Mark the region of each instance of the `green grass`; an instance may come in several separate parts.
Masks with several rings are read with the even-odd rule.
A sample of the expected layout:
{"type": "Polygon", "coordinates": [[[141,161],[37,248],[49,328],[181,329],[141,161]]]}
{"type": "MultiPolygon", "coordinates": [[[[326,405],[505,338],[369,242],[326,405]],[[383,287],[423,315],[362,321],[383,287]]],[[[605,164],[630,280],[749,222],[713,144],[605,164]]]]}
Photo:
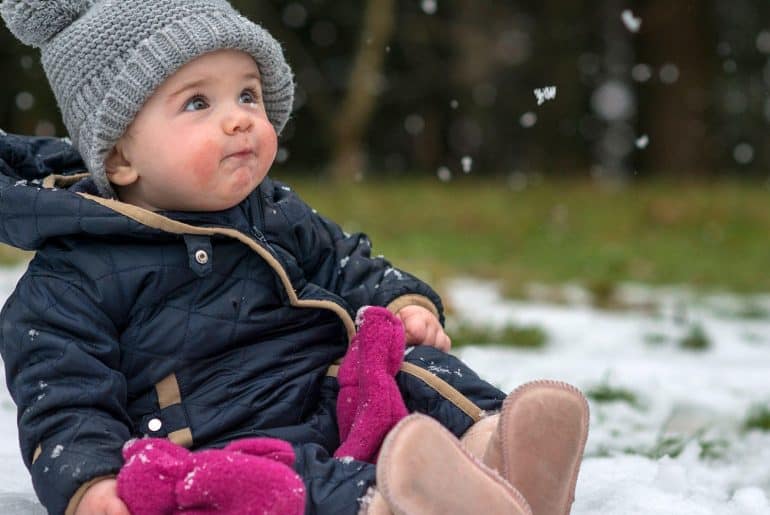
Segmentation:
{"type": "Polygon", "coordinates": [[[770,432],[770,405],[761,404],[763,405],[755,405],[751,407],[745,421],[744,427],[747,431],[752,429],[770,432]]]}
{"type": "Polygon", "coordinates": [[[661,436],[651,449],[628,449],[628,454],[640,454],[656,460],[666,456],[673,458],[677,458],[691,441],[697,441],[700,447],[699,458],[706,460],[716,460],[724,458],[727,454],[729,449],[729,442],[722,438],[707,438],[701,430],[694,435],[687,437],[683,435],[674,434],[661,436]]]}
{"type": "Polygon", "coordinates": [[[433,281],[458,274],[499,279],[508,293],[519,294],[530,281],[552,284],[580,281],[601,299],[610,297],[617,282],[638,281],[650,284],[687,284],[702,290],[728,290],[741,293],[770,291],[770,274],[765,273],[770,257],[770,209],[766,209],[770,192],[754,183],[733,183],[693,184],[641,183],[622,191],[607,191],[586,181],[548,181],[522,192],[513,192],[502,182],[462,176],[450,183],[397,179],[338,186],[314,179],[290,180],[302,196],[320,212],[341,223],[349,231],[365,230],[372,239],[374,254],[383,254],[396,264],[433,281]]]}
{"type": "Polygon", "coordinates": [[[590,399],[598,403],[623,402],[635,407],[639,407],[640,403],[635,393],[627,389],[610,386],[608,383],[604,382],[604,383],[597,385],[586,390],[585,395],[590,399]]]}
{"type": "Polygon", "coordinates": [[[690,327],[689,331],[679,342],[680,347],[687,350],[698,351],[706,350],[711,347],[711,341],[704,329],[700,324],[695,324],[690,327]]]}
{"type": "MultiPolygon", "coordinates": [[[[687,284],[702,290],[728,290],[740,293],[770,292],[770,274],[765,273],[770,257],[770,211],[767,207],[770,192],[759,183],[641,183],[620,191],[608,191],[588,181],[548,180],[518,193],[510,189],[503,180],[481,179],[473,175],[459,177],[450,182],[397,178],[337,186],[320,179],[277,175],[291,184],[314,208],[338,222],[348,231],[364,230],[372,238],[374,254],[385,254],[393,263],[435,284],[448,277],[464,275],[498,279],[508,294],[521,295],[527,283],[561,284],[575,280],[587,286],[600,303],[610,299],[618,282],[637,281],[652,284],[687,284]]],[[[0,251],[0,262],[20,260],[20,253],[0,251]]]]}
{"type": "Polygon", "coordinates": [[[454,348],[470,345],[494,345],[532,349],[543,348],[547,343],[548,338],[546,332],[538,326],[529,326],[507,325],[498,329],[461,324],[449,330],[454,348]]]}

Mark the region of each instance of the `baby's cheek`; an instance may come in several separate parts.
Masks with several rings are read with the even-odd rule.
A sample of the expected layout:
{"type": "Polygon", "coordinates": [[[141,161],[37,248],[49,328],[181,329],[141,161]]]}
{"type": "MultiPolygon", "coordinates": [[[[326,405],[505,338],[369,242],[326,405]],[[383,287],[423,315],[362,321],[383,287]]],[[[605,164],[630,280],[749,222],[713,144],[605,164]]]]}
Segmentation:
{"type": "Polygon", "coordinates": [[[197,145],[191,151],[186,160],[186,168],[188,168],[189,177],[197,187],[203,187],[208,186],[217,169],[220,149],[218,145],[212,141],[207,141],[197,145]]]}

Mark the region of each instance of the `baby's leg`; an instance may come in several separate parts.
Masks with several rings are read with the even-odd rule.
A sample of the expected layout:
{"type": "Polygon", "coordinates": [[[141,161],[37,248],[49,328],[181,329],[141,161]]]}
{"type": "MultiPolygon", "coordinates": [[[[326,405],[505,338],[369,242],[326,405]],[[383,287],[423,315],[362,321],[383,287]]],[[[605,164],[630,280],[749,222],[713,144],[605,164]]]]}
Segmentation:
{"type": "Polygon", "coordinates": [[[411,348],[405,356],[402,370],[397,374],[396,379],[408,410],[426,414],[438,421],[457,437],[463,435],[472,425],[491,413],[499,411],[505,398],[504,393],[479,377],[471,368],[454,356],[427,346],[417,346],[411,348]]]}
{"type": "Polygon", "coordinates": [[[375,466],[368,463],[345,459],[341,460],[331,457],[321,445],[309,444],[293,445],[296,457],[294,468],[303,480],[306,490],[306,515],[355,515],[359,513],[362,500],[366,497],[367,491],[375,482],[375,466]]]}

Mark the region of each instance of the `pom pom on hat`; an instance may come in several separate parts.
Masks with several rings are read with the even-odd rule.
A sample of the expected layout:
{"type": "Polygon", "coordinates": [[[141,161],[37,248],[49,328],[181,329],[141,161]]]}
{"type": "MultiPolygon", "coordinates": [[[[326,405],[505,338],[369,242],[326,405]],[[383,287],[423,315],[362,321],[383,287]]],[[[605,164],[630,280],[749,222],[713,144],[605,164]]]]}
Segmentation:
{"type": "Polygon", "coordinates": [[[28,45],[41,47],[57,34],[66,28],[81,16],[90,7],[94,0],[5,0],[0,6],[0,14],[5,21],[9,29],[19,40],[28,45]]]}

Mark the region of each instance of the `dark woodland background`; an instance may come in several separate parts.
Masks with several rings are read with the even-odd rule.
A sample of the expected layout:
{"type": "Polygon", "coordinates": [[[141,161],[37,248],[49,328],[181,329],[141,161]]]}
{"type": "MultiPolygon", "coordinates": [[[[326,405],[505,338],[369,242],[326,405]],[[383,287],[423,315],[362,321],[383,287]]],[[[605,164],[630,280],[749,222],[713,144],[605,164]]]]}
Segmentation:
{"type": "MultiPolygon", "coordinates": [[[[770,2],[758,0],[601,0],[489,1],[467,0],[323,0],[265,1],[233,0],[233,4],[246,16],[264,25],[282,44],[295,72],[298,89],[294,116],[283,136],[278,165],[291,172],[324,173],[340,181],[398,175],[433,177],[466,172],[506,178],[564,176],[629,183],[646,177],[720,178],[730,176],[767,180],[770,157],[770,2]],[[538,106],[533,89],[556,85],[557,97],[538,106]],[[629,8],[643,22],[637,33],[628,29],[620,14],[629,8]]],[[[3,25],[0,29],[0,128],[10,132],[66,136],[39,62],[39,52],[18,42],[3,25]]]]}

